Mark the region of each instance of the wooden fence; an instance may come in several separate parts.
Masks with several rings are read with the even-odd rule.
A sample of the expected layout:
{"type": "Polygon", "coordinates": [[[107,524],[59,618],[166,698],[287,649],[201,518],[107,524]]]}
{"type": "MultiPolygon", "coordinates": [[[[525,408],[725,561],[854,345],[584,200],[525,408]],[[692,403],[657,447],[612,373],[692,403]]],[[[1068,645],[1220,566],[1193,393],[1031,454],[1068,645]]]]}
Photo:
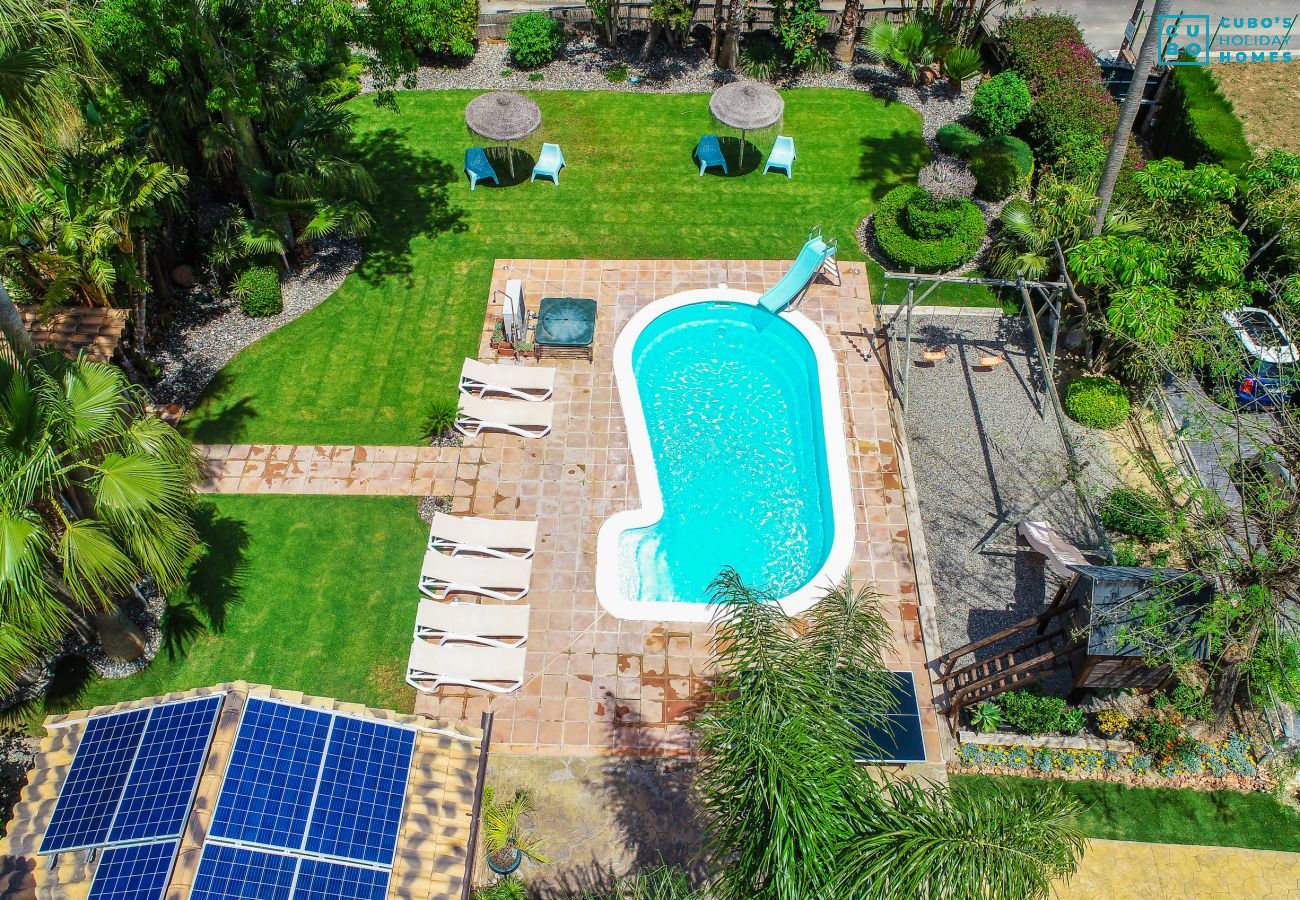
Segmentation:
{"type": "MultiPolygon", "coordinates": [[[[596,27],[591,11],[583,6],[554,6],[541,11],[563,23],[567,30],[593,32],[596,27]]],[[[525,11],[480,14],[477,35],[480,40],[503,40],[512,20],[525,11]]],[[[623,31],[644,31],[649,20],[650,3],[624,3],[620,15],[623,31]]],[[[751,4],[748,8],[745,20],[745,31],[771,29],[774,9],[770,6],[751,4]]],[[[903,14],[903,6],[889,8],[861,9],[860,26],[864,28],[879,18],[900,19],[903,14]]],[[[701,3],[695,13],[692,27],[700,23],[712,26],[714,3],[701,3]]],[[[839,29],[841,12],[820,8],[819,13],[827,19],[827,31],[833,33],[839,29]]]]}

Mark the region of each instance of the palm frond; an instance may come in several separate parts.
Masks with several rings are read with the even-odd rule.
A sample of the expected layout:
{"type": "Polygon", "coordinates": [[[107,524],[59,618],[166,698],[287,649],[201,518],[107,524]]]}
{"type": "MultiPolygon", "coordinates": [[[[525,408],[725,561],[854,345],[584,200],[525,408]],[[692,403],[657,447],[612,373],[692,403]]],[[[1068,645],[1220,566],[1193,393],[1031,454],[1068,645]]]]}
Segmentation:
{"type": "Polygon", "coordinates": [[[112,604],[113,598],[127,592],[137,579],[138,574],[135,566],[100,523],[84,519],[69,522],[58,544],[57,551],[62,570],[62,578],[73,599],[86,609],[108,609],[112,604]]]}

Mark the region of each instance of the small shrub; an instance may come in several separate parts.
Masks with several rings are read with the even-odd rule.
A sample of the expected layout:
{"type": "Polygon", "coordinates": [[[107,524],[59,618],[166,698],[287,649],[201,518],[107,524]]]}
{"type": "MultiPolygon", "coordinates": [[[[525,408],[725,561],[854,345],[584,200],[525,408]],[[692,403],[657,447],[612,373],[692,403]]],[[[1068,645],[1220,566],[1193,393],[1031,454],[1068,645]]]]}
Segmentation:
{"type": "Polygon", "coordinates": [[[973,744],[962,744],[959,753],[961,764],[967,766],[978,766],[983,764],[985,759],[985,753],[981,746],[973,744]]]}
{"type": "Polygon", "coordinates": [[[563,29],[558,21],[540,12],[529,12],[515,17],[510,24],[506,38],[512,58],[517,65],[526,68],[536,68],[554,60],[563,42],[563,29]]]}
{"type": "Polygon", "coordinates": [[[761,35],[753,37],[746,41],[740,55],[739,67],[746,76],[759,80],[773,80],[779,72],[783,58],[782,50],[777,43],[769,37],[761,35]]]}
{"type": "Polygon", "coordinates": [[[959,123],[952,123],[939,128],[937,134],[937,140],[940,147],[943,151],[955,156],[966,157],[982,142],[981,135],[966,126],[959,123]]]}
{"type": "Polygon", "coordinates": [[[604,78],[611,83],[619,83],[626,82],[629,76],[629,71],[626,65],[619,63],[604,69],[604,78]]]}
{"type": "Polygon", "coordinates": [[[1105,88],[1098,84],[1091,89],[1074,87],[1070,93],[1053,93],[1045,95],[1036,100],[1024,124],[1024,131],[1039,160],[1048,165],[1054,165],[1066,158],[1071,151],[1087,142],[1093,142],[1105,146],[1107,136],[1112,133],[1119,113],[1105,88]]]}
{"type": "Polygon", "coordinates": [[[1184,728],[1175,719],[1152,715],[1146,715],[1132,721],[1127,731],[1129,738],[1143,751],[1151,755],[1157,765],[1164,764],[1188,746],[1190,740],[1184,728]]]}
{"type": "Polygon", "coordinates": [[[1002,710],[1003,718],[1007,725],[1028,734],[1040,734],[1058,731],[1066,705],[1062,697],[1044,696],[1021,690],[1008,692],[997,699],[1002,710]]]}
{"type": "Polygon", "coordinates": [[[1102,766],[1102,757],[1100,753],[1091,750],[1081,752],[1076,756],[1076,761],[1080,769],[1087,773],[1094,773],[1101,770],[1102,766]]]}
{"type": "Polygon", "coordinates": [[[1033,170],[1033,155],[1027,144],[1014,137],[998,136],[984,141],[970,155],[970,168],[977,181],[976,194],[982,198],[995,201],[1004,199],[1017,191],[1028,182],[1033,170]]]}
{"type": "Polygon", "coordinates": [[[1014,747],[1009,751],[1007,759],[1007,767],[1016,770],[1022,770],[1026,768],[1030,765],[1031,759],[1028,749],[1023,747],[1014,747]]]}
{"type": "Polygon", "coordinates": [[[1136,775],[1141,776],[1148,774],[1152,764],[1151,756],[1143,754],[1135,754],[1129,761],[1130,770],[1136,775]]]}
{"type": "Polygon", "coordinates": [[[1099,729],[1103,734],[1112,735],[1121,733],[1129,726],[1129,719],[1117,709],[1111,708],[1104,708],[1097,715],[1097,724],[1099,729]]]}
{"type": "Polygon", "coordinates": [[[1253,752],[1253,747],[1250,741],[1242,735],[1234,732],[1223,745],[1222,754],[1224,761],[1229,769],[1236,774],[1244,776],[1251,776],[1256,774],[1257,766],[1253,752]]]}
{"type": "Polygon", "coordinates": [[[1115,566],[1136,567],[1142,565],[1142,560],[1136,543],[1132,541],[1121,541],[1114,545],[1115,566]]]}
{"type": "Polygon", "coordinates": [[[953,82],[959,84],[979,74],[983,62],[981,53],[977,48],[958,45],[949,50],[942,58],[941,65],[943,75],[953,82]]]}
{"type": "Polygon", "coordinates": [[[1002,715],[1000,707],[994,701],[982,701],[971,710],[971,725],[984,734],[997,731],[1002,722],[1002,715]]]}
{"type": "Polygon", "coordinates": [[[1213,777],[1225,777],[1228,773],[1227,765],[1217,748],[1212,748],[1211,752],[1206,755],[1204,759],[1205,770],[1213,777]]]}
{"type": "Polygon", "coordinates": [[[232,294],[239,303],[242,312],[252,318],[258,318],[276,315],[283,311],[283,302],[278,272],[271,266],[253,266],[241,273],[231,286],[232,294]]]}
{"type": "Polygon", "coordinates": [[[809,49],[807,58],[799,68],[804,72],[815,75],[830,73],[834,67],[834,58],[830,50],[819,44],[809,49]]]}
{"type": "Polygon", "coordinates": [[[1040,748],[1033,753],[1032,760],[1032,764],[1037,771],[1043,774],[1049,774],[1055,769],[1055,759],[1051,751],[1046,748],[1040,748]]]}
{"type": "Polygon", "coordinates": [[[1195,722],[1208,722],[1213,716],[1211,699],[1206,693],[1189,684],[1179,683],[1170,694],[1173,707],[1188,720],[1195,722]]]}
{"type": "Polygon", "coordinates": [[[1103,376],[1083,376],[1072,381],[1067,389],[1064,404],[1066,411],[1072,419],[1088,427],[1106,429],[1117,427],[1128,418],[1130,411],[1129,399],[1123,387],[1116,380],[1103,376]]]}
{"type": "Polygon", "coordinates": [[[1162,541],[1169,537],[1172,529],[1170,516],[1157,498],[1147,492],[1132,488],[1122,487],[1114,490],[1106,496],[1100,506],[1099,517],[1102,524],[1109,530],[1132,536],[1146,543],[1162,541]]]}
{"type": "Polygon", "coordinates": [[[528,893],[526,885],[512,874],[500,878],[490,885],[475,889],[472,895],[472,900],[526,900],[528,893]]]}
{"type": "Polygon", "coordinates": [[[1201,752],[1197,746],[1192,746],[1184,748],[1177,753],[1174,760],[1179,770],[1183,773],[1195,775],[1201,774],[1204,769],[1204,764],[1201,752]]]}
{"type": "Polygon", "coordinates": [[[450,432],[460,415],[461,410],[458,399],[454,395],[434,398],[428,405],[421,425],[422,433],[429,440],[436,441],[450,432]]]}
{"type": "Polygon", "coordinates": [[[1028,86],[1022,77],[1014,71],[1007,70],[980,84],[973,95],[970,116],[977,129],[986,135],[993,136],[1010,134],[1028,114],[1033,102],[1028,86]]]}
{"type": "Polygon", "coordinates": [[[1077,734],[1082,731],[1084,724],[1084,714],[1083,710],[1076,708],[1066,709],[1060,716],[1059,729],[1063,734],[1077,734]]]}
{"type": "Polygon", "coordinates": [[[926,239],[912,233],[904,222],[904,212],[911,202],[930,204],[934,201],[922,188],[906,185],[894,189],[883,197],[873,219],[876,239],[881,250],[894,264],[903,269],[915,267],[918,272],[936,272],[955,268],[973,257],[983,242],[987,228],[983,214],[975,204],[966,200],[957,205],[961,212],[959,223],[945,236],[934,239],[926,239]]]}
{"type": "Polygon", "coordinates": [[[1120,767],[1120,756],[1116,751],[1110,750],[1106,750],[1102,752],[1102,769],[1107,772],[1116,772],[1120,767]]]}
{"type": "Polygon", "coordinates": [[[947,157],[941,157],[923,168],[918,174],[917,184],[937,201],[953,199],[968,199],[975,189],[975,179],[964,162],[947,157]]]}
{"type": "Polygon", "coordinates": [[[1073,753],[1067,750],[1060,753],[1057,758],[1057,762],[1061,771],[1067,773],[1071,772],[1076,768],[1077,759],[1073,753]]]}
{"type": "Polygon", "coordinates": [[[904,207],[902,221],[907,231],[917,239],[929,241],[943,239],[961,224],[965,214],[963,200],[936,200],[930,195],[924,194],[918,196],[904,207]]]}
{"type": "Polygon", "coordinates": [[[1015,163],[1022,180],[1026,181],[1031,177],[1034,170],[1034,157],[1031,148],[1023,140],[1009,135],[1002,135],[988,138],[982,142],[977,152],[1001,152],[1010,156],[1015,163]]]}
{"type": "Polygon", "coordinates": [[[1037,88],[1045,80],[1059,70],[1059,63],[1053,58],[1058,49],[1085,42],[1077,21],[1070,15],[1035,12],[1027,15],[1006,16],[1000,23],[999,34],[1013,70],[1019,73],[1030,83],[1038,82],[1037,88]]]}
{"type": "Polygon", "coordinates": [[[986,747],[984,755],[984,764],[988,766],[997,767],[1002,767],[1006,765],[1009,756],[1007,748],[1001,747],[986,747]]]}
{"type": "Polygon", "coordinates": [[[544,80],[544,74],[540,72],[532,72],[528,74],[528,80],[531,82],[536,82],[544,80]]]}

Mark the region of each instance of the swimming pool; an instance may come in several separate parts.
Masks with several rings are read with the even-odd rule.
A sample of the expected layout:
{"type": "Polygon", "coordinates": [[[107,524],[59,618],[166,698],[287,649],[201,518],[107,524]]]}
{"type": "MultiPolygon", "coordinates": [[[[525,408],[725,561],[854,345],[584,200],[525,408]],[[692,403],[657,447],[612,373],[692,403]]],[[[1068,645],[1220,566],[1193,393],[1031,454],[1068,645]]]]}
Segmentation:
{"type": "Polygon", "coordinates": [[[733,566],[749,584],[766,588],[792,613],[806,608],[846,570],[852,550],[853,522],[843,424],[834,359],[825,335],[801,312],[774,315],[756,306],[757,294],[723,288],[686,292],[658,301],[634,315],[615,345],[615,370],[642,507],[614,514],[600,529],[597,557],[597,593],[604,608],[623,618],[704,622],[714,613],[707,601],[708,585],[724,566],[733,566]]]}

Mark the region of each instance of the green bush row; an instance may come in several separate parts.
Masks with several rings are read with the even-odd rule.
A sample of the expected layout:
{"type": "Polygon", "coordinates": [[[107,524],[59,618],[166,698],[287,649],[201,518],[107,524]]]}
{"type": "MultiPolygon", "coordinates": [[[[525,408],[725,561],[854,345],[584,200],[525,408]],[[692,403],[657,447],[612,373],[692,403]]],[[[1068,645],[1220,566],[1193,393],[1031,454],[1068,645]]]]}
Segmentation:
{"type": "Polygon", "coordinates": [[[1192,66],[1178,66],[1171,77],[1152,139],[1153,154],[1157,157],[1173,156],[1190,166],[1204,162],[1218,164],[1236,172],[1252,159],[1252,152],[1244,134],[1243,127],[1227,97],[1222,93],[1212,73],[1207,68],[1192,66]]]}
{"type": "MultiPolygon", "coordinates": [[[[924,206],[938,206],[926,191],[914,185],[904,185],[891,190],[880,202],[874,218],[876,240],[881,250],[896,266],[905,269],[913,267],[923,273],[943,271],[954,268],[974,257],[984,239],[988,226],[980,209],[968,200],[956,200],[951,207],[960,211],[960,218],[946,236],[937,238],[924,237],[911,231],[910,215],[904,215],[910,203],[918,203],[924,206]]],[[[927,215],[944,215],[927,211],[918,216],[924,221],[927,215]]]]}

